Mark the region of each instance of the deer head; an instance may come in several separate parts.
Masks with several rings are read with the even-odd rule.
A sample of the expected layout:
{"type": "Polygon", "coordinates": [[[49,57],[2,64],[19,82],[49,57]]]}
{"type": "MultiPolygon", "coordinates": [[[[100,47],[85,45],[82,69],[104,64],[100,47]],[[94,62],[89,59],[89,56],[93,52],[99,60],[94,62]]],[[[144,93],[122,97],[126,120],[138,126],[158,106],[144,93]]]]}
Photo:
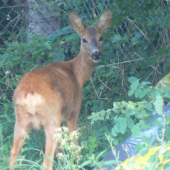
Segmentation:
{"type": "Polygon", "coordinates": [[[70,26],[71,24],[72,29],[76,31],[80,36],[81,40],[81,46],[80,51],[82,55],[86,57],[94,63],[98,63],[100,61],[102,52],[103,50],[103,32],[110,26],[112,19],[112,14],[111,9],[107,9],[101,16],[99,20],[97,25],[93,26],[87,26],[83,23],[81,19],[75,12],[71,12],[69,16],[70,26]]]}

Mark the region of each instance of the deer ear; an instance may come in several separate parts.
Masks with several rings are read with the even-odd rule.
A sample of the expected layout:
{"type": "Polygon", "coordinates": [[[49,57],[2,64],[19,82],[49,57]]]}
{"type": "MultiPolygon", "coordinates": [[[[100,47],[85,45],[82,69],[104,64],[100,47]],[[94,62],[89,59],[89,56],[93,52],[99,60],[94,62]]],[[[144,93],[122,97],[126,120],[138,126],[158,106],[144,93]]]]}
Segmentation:
{"type": "Polygon", "coordinates": [[[69,21],[72,28],[74,30],[79,33],[84,30],[85,26],[81,19],[76,13],[72,11],[71,13],[70,11],[69,17],[69,21]]]}
{"type": "Polygon", "coordinates": [[[110,8],[108,8],[101,16],[97,25],[102,31],[103,31],[109,27],[111,23],[112,19],[112,12],[110,8]]]}

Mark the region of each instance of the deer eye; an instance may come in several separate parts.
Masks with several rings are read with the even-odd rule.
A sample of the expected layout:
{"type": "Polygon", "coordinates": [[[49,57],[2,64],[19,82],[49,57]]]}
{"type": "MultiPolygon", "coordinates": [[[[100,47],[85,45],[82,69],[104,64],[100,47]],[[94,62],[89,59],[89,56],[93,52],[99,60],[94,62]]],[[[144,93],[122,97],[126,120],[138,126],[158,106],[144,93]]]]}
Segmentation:
{"type": "Polygon", "coordinates": [[[100,36],[99,41],[103,41],[103,37],[101,37],[100,36]]]}
{"type": "Polygon", "coordinates": [[[86,39],[82,39],[83,43],[88,43],[86,39]]]}

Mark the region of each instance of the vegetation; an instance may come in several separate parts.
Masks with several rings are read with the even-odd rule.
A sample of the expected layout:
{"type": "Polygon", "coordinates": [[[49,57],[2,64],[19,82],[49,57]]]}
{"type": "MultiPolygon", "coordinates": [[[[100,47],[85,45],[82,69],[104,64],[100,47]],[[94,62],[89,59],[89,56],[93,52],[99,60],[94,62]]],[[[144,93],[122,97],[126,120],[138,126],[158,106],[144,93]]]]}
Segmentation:
{"type": "MultiPolygon", "coordinates": [[[[169,146],[170,140],[170,129],[168,125],[170,121],[170,116],[165,117],[162,111],[164,104],[169,103],[170,95],[169,87],[160,90],[154,87],[162,77],[170,72],[170,42],[169,38],[170,26],[169,0],[138,1],[128,0],[124,4],[119,0],[109,1],[109,5],[112,9],[114,18],[111,26],[106,32],[104,36],[104,52],[102,62],[96,67],[92,77],[85,86],[83,90],[83,102],[79,117],[80,133],[79,141],[81,146],[81,153],[84,157],[74,166],[74,161],[66,157],[61,161],[54,163],[55,169],[90,169],[94,167],[102,168],[104,164],[101,160],[107,152],[131,135],[134,137],[139,135],[140,131],[149,127],[145,124],[153,115],[154,110],[161,115],[164,123],[161,127],[161,132],[158,138],[162,146],[169,146]]],[[[0,170],[7,169],[13,138],[13,129],[15,121],[15,116],[13,108],[12,97],[13,92],[19,80],[25,72],[41,67],[51,62],[71,59],[76,55],[79,49],[80,41],[77,34],[71,30],[66,19],[68,15],[66,11],[71,10],[70,2],[62,1],[66,3],[61,4],[61,13],[63,28],[57,31],[52,35],[45,37],[40,35],[34,37],[27,42],[25,41],[28,34],[26,31],[22,30],[17,34],[15,40],[11,42],[5,42],[5,46],[1,47],[0,60],[0,158],[0,170]]],[[[18,169],[43,169],[40,165],[43,159],[44,141],[44,131],[31,131],[19,157],[19,161],[17,165],[18,169]]],[[[85,7],[90,1],[77,1],[79,8],[75,8],[78,14],[82,14],[88,25],[96,22],[99,17],[94,17],[92,21],[85,7]]],[[[155,143],[149,143],[147,138],[142,138],[142,144],[137,144],[136,149],[144,156],[150,148],[155,147],[155,143]],[[146,150],[142,150],[145,146],[146,150]]],[[[163,166],[158,163],[160,160],[153,157],[148,162],[155,160],[154,165],[150,168],[154,170],[156,163],[158,169],[163,166]]],[[[105,7],[104,5],[105,1],[99,0],[100,5],[96,6],[96,11],[102,11],[105,7]]],[[[167,150],[164,159],[169,159],[167,150]]],[[[70,156],[74,150],[69,154],[70,151],[66,150],[67,155],[70,156]]],[[[168,163],[163,169],[168,170],[169,166],[168,163]]],[[[159,125],[160,120],[154,122],[159,125]]]]}

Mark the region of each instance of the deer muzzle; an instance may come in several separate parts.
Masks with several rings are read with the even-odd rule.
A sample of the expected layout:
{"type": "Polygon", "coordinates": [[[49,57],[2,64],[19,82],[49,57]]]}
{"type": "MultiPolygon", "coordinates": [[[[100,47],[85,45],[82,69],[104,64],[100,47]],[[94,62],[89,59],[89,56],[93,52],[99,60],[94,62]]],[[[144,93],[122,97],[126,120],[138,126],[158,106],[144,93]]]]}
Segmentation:
{"type": "Polygon", "coordinates": [[[96,51],[92,53],[92,57],[93,61],[100,61],[101,57],[101,55],[99,51],[96,51]]]}

